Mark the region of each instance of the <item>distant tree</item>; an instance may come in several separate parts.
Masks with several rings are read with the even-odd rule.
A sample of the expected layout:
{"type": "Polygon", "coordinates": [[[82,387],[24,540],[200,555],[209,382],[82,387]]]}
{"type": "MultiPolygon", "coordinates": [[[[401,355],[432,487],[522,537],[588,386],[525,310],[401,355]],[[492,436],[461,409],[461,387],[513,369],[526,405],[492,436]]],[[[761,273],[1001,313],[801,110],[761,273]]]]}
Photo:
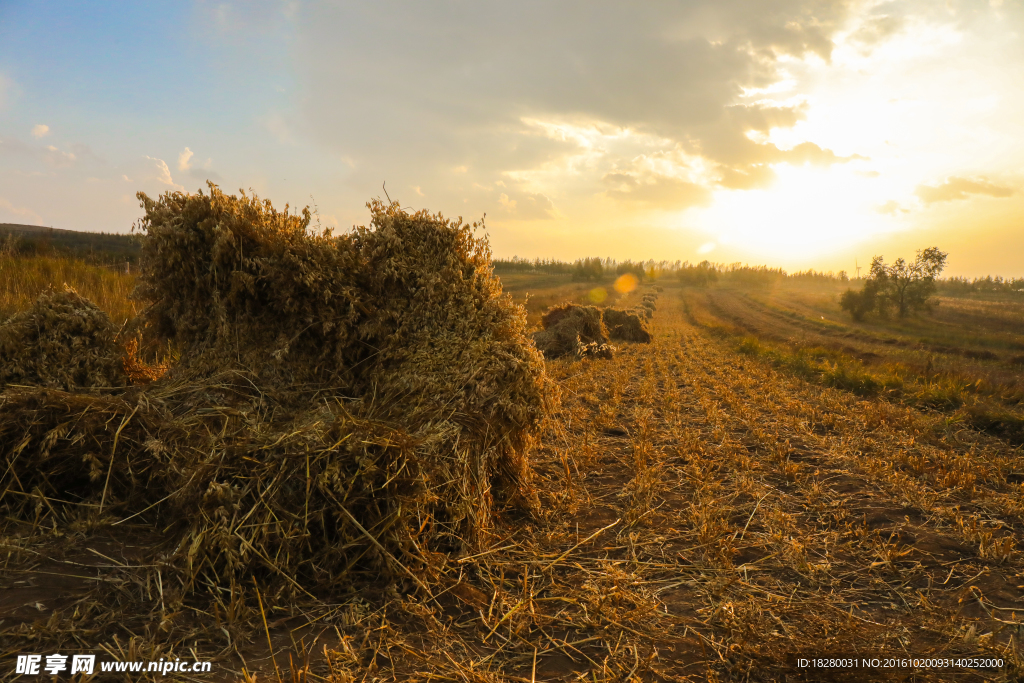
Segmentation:
{"type": "Polygon", "coordinates": [[[575,281],[597,281],[602,279],[604,271],[604,266],[601,258],[594,257],[578,260],[574,263],[572,273],[572,279],[575,281]]]}
{"type": "Polygon", "coordinates": [[[855,321],[862,321],[866,314],[877,308],[878,304],[878,295],[880,282],[870,279],[865,282],[863,289],[858,292],[848,290],[840,297],[840,305],[841,309],[849,312],[855,321]]]}
{"type": "Polygon", "coordinates": [[[696,265],[684,264],[677,272],[677,276],[681,284],[685,286],[708,287],[718,281],[719,274],[718,269],[712,264],[706,260],[696,265]]]}
{"type": "Polygon", "coordinates": [[[915,260],[909,264],[902,258],[887,266],[880,256],[873,258],[869,277],[880,282],[880,305],[894,308],[901,319],[909,314],[928,307],[928,298],[936,291],[935,280],[944,268],[948,254],[934,246],[918,251],[915,260]]]}
{"type": "Polygon", "coordinates": [[[642,263],[634,263],[630,261],[625,261],[625,262],[618,264],[615,271],[617,275],[631,274],[635,276],[637,280],[642,282],[646,274],[644,266],[642,263]]]}
{"type": "Polygon", "coordinates": [[[860,292],[846,291],[839,302],[843,310],[849,311],[855,320],[861,320],[865,314],[873,309],[884,315],[894,309],[900,318],[929,307],[929,298],[936,290],[935,280],[944,268],[948,254],[934,246],[918,251],[915,260],[909,264],[902,258],[887,266],[881,256],[874,257],[864,289],[860,292]]]}
{"type": "Polygon", "coordinates": [[[768,288],[787,276],[787,272],[780,268],[770,268],[766,265],[756,266],[733,264],[726,273],[728,280],[741,286],[753,288],[768,288]]]}

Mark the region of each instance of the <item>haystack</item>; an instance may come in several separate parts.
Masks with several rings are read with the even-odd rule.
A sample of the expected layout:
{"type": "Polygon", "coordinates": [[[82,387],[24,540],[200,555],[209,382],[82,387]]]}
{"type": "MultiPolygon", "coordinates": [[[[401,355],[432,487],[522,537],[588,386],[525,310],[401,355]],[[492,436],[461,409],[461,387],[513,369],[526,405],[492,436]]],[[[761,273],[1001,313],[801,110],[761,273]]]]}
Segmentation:
{"type": "Polygon", "coordinates": [[[281,212],[255,198],[227,196],[211,184],[209,194],[167,193],[155,201],[140,193],[145,212],[139,297],[149,305],[135,328],[178,349],[180,358],[163,377],[120,398],[50,393],[0,397],[0,467],[7,471],[0,484],[20,491],[19,477],[45,463],[49,474],[25,480],[56,500],[73,484],[75,500],[169,530],[168,572],[178,570],[177,597],[182,600],[201,586],[233,586],[260,570],[282,592],[331,588],[349,571],[424,582],[445,554],[476,551],[486,540],[494,505],[535,506],[527,458],[537,428],[555,399],[540,355],[526,334],[526,311],[503,293],[491,270],[488,244],[469,225],[424,212],[409,214],[394,204],[370,202],[371,226],[340,237],[308,231],[310,215],[281,212]],[[8,444],[23,444],[20,457],[8,444]]]}
{"type": "Polygon", "coordinates": [[[649,343],[653,337],[646,328],[645,317],[636,312],[611,308],[605,308],[603,314],[603,320],[608,330],[609,336],[612,339],[644,343],[649,343]]]}
{"type": "Polygon", "coordinates": [[[27,385],[69,390],[76,388],[123,387],[126,383],[122,348],[114,341],[120,329],[96,306],[66,285],[63,291],[47,290],[41,294],[30,309],[14,315],[0,325],[0,388],[8,384],[27,385]]]}
{"type": "Polygon", "coordinates": [[[571,354],[581,358],[590,356],[597,357],[610,357],[613,352],[612,348],[602,348],[608,346],[608,334],[602,319],[601,309],[591,306],[583,306],[575,304],[564,304],[549,309],[542,317],[541,323],[544,329],[533,334],[537,348],[541,350],[546,358],[556,358],[571,354]]]}
{"type": "Polygon", "coordinates": [[[655,301],[645,299],[641,302],[641,306],[653,312],[656,308],[655,301]]]}

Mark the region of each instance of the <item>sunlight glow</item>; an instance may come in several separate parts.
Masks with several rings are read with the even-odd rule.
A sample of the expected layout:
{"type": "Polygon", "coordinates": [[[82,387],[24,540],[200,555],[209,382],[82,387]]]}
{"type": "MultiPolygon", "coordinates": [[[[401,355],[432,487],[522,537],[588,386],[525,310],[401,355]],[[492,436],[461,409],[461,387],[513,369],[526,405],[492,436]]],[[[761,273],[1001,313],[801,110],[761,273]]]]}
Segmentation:
{"type": "Polygon", "coordinates": [[[811,167],[794,167],[780,164],[774,169],[778,178],[768,189],[746,191],[720,190],[716,192],[714,204],[708,209],[696,211],[689,219],[713,235],[719,244],[765,254],[776,259],[811,256],[850,246],[870,235],[888,232],[899,227],[893,218],[879,213],[878,207],[888,195],[886,186],[876,179],[863,177],[848,165],[823,169],[811,167]]]}

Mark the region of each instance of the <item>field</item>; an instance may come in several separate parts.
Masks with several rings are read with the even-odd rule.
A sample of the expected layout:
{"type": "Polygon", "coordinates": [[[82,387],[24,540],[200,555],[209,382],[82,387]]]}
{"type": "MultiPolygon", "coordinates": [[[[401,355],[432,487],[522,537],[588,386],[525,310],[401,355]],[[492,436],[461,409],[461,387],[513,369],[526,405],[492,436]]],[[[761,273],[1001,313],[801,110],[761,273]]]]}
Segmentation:
{"type": "MultiPolygon", "coordinates": [[[[1019,680],[1024,671],[1021,647],[1024,597],[1024,464],[1021,459],[1024,440],[1024,304],[1019,300],[943,298],[932,312],[904,321],[875,319],[855,325],[837,309],[837,285],[788,281],[770,289],[684,288],[664,279],[652,322],[653,344],[621,344],[614,360],[546,362],[562,398],[531,457],[541,512],[498,515],[485,552],[444,561],[428,592],[414,585],[345,584],[327,600],[316,596],[265,610],[259,583],[186,616],[195,635],[163,629],[160,575],[140,565],[141,549],[160,543],[159,534],[131,520],[65,527],[40,494],[35,524],[7,517],[0,544],[0,658],[6,668],[17,653],[100,648],[121,659],[212,658],[213,674],[178,676],[182,680],[396,681],[1019,680]],[[878,669],[828,672],[796,668],[797,657],[845,657],[881,659],[878,669]],[[885,659],[1001,659],[997,667],[884,668],[885,659]]],[[[3,314],[25,307],[32,294],[10,284],[54,278],[90,291],[116,321],[130,313],[130,276],[37,262],[18,266],[12,259],[3,268],[27,268],[0,293],[3,314]]],[[[526,301],[531,323],[552,303],[587,300],[595,284],[570,283],[566,277],[515,275],[503,282],[518,302],[526,301]]],[[[647,288],[621,295],[605,282],[606,303],[631,306],[647,288]]],[[[0,505],[15,505],[9,484],[0,505]]]]}
{"type": "Polygon", "coordinates": [[[19,253],[24,256],[49,254],[109,264],[116,264],[123,268],[126,262],[133,264],[137,263],[139,252],[138,237],[128,234],[99,233],[50,228],[31,225],[0,223],[0,248],[6,247],[19,253]]]}

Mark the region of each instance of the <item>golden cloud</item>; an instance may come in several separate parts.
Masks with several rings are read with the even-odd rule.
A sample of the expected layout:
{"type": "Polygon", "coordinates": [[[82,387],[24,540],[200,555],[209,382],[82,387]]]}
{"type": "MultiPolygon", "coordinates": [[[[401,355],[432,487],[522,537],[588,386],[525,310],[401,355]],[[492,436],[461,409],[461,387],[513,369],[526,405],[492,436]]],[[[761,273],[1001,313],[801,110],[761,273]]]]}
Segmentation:
{"type": "Polygon", "coordinates": [[[613,171],[604,175],[602,179],[608,188],[604,195],[616,200],[646,204],[666,209],[679,209],[708,205],[711,200],[711,191],[705,186],[678,178],[654,173],[640,173],[620,171],[613,171]]]}
{"type": "Polygon", "coordinates": [[[971,195],[982,195],[1000,198],[1010,197],[1016,193],[1016,189],[1011,187],[990,182],[987,178],[970,179],[956,176],[950,176],[940,185],[919,185],[914,193],[926,204],[938,202],[967,199],[971,195]]]}

